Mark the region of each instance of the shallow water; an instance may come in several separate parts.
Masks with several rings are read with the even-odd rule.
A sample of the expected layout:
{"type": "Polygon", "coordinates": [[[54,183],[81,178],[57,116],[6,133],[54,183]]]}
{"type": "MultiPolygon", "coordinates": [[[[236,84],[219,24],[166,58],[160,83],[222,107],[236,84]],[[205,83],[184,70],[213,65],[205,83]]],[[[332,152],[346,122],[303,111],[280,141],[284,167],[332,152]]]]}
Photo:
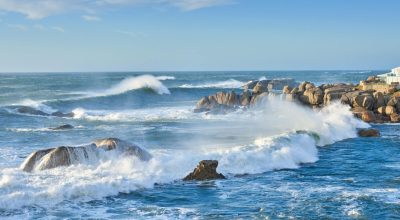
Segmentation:
{"type": "Polygon", "coordinates": [[[317,83],[356,82],[381,71],[299,71],[295,72],[270,71],[266,72],[90,73],[0,74],[0,214],[1,218],[151,218],[203,218],[305,218],[312,219],[327,218],[396,219],[400,213],[400,176],[398,172],[400,168],[400,125],[371,125],[382,131],[382,138],[356,138],[356,128],[369,126],[352,117],[346,106],[336,104],[318,113],[271,96],[259,109],[248,111],[239,110],[227,115],[192,114],[196,101],[203,96],[222,90],[237,90],[242,83],[255,79],[291,77],[298,81],[311,81],[317,83]],[[99,161],[31,173],[22,172],[18,167],[32,151],[62,145],[81,145],[104,137],[117,137],[137,144],[148,150],[154,157],[147,163],[134,158],[106,157],[99,161]],[[229,178],[225,180],[199,182],[185,182],[179,181],[203,159],[219,159],[218,171],[223,173],[229,178]],[[66,112],[72,111],[76,114],[72,119],[18,114],[15,109],[21,105],[34,107],[49,113],[59,110],[66,112]],[[48,129],[66,123],[76,126],[73,130],[55,131],[48,129]]]}

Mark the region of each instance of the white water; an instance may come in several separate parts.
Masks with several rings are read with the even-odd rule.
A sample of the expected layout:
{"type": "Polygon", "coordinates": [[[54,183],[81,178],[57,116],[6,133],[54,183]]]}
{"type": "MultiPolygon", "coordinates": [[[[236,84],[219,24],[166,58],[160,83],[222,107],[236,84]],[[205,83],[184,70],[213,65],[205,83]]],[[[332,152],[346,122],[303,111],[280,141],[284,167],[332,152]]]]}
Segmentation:
{"type": "MultiPolygon", "coordinates": [[[[337,141],[356,136],[356,128],[369,126],[354,118],[347,107],[336,103],[320,111],[315,111],[297,105],[293,103],[281,101],[275,97],[269,97],[265,104],[255,111],[239,112],[221,116],[206,116],[215,119],[219,119],[223,129],[217,128],[220,135],[228,134],[234,136],[239,134],[253,140],[245,144],[227,145],[219,140],[210,138],[201,143],[188,140],[190,144],[184,149],[157,149],[149,152],[154,156],[149,162],[143,162],[134,157],[105,157],[98,163],[82,164],[31,173],[26,173],[16,168],[8,168],[0,171],[0,208],[16,208],[26,205],[36,204],[51,206],[66,199],[75,200],[89,200],[96,199],[142,188],[151,188],[154,183],[167,183],[180,179],[193,170],[199,161],[205,159],[217,159],[219,163],[218,171],[227,174],[260,173],[277,169],[288,168],[298,168],[301,163],[311,163],[318,160],[318,153],[317,146],[323,146],[337,141]],[[319,135],[319,139],[315,139],[309,132],[313,132],[319,135]],[[295,130],[304,130],[309,133],[295,133],[295,130]],[[231,125],[237,125],[238,131],[231,125]],[[203,147],[212,144],[214,147],[203,147]]],[[[215,132],[210,124],[205,122],[199,131],[202,135],[215,132]]]]}
{"type": "Polygon", "coordinates": [[[228,88],[239,88],[245,84],[246,83],[233,79],[229,79],[229,80],[218,82],[213,82],[201,84],[185,84],[180,86],[180,88],[228,88]]]}
{"type": "Polygon", "coordinates": [[[155,77],[151,75],[140,75],[142,76],[132,77],[126,78],[116,85],[115,85],[110,88],[103,91],[98,91],[89,93],[89,97],[108,96],[121,94],[132,90],[145,89],[150,89],[157,93],[161,95],[164,94],[170,94],[170,93],[169,89],[160,82],[160,80],[155,77]]]}
{"type": "Polygon", "coordinates": [[[175,80],[175,77],[173,76],[158,76],[155,78],[161,81],[170,80],[175,80]]]}

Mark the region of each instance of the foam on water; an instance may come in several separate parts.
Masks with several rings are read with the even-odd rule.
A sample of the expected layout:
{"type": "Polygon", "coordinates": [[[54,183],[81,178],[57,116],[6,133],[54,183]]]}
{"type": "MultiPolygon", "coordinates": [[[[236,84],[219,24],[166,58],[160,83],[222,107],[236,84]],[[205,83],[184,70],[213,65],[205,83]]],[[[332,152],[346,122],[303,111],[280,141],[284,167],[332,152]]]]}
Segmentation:
{"type": "Polygon", "coordinates": [[[158,76],[155,78],[162,81],[169,80],[175,80],[175,77],[173,76],[158,76]]]}
{"type": "Polygon", "coordinates": [[[239,88],[246,83],[233,79],[229,79],[229,80],[217,82],[212,82],[201,84],[185,84],[178,87],[183,88],[227,88],[225,89],[234,88],[239,88]]]}
{"type": "MultiPolygon", "coordinates": [[[[323,146],[337,141],[356,136],[356,128],[369,126],[352,116],[348,108],[338,103],[332,105],[320,111],[314,111],[297,105],[293,103],[281,101],[275,97],[270,97],[263,108],[254,111],[242,112],[239,118],[237,113],[213,117],[222,117],[222,121],[227,121],[241,125],[250,124],[240,132],[253,136],[253,141],[245,144],[226,146],[212,138],[205,140],[205,146],[209,143],[217,143],[217,147],[207,148],[196,142],[192,142],[185,149],[155,149],[150,152],[154,157],[146,162],[140,160],[135,157],[125,157],[108,155],[95,162],[91,162],[30,173],[23,172],[18,168],[8,168],[0,170],[0,208],[16,208],[26,205],[38,204],[46,206],[52,206],[64,200],[70,200],[87,201],[143,188],[151,188],[156,183],[168,183],[180,179],[193,170],[199,161],[205,159],[217,159],[220,163],[218,170],[225,174],[254,174],[278,169],[297,168],[304,163],[312,163],[318,160],[318,153],[317,146],[323,146]],[[250,127],[262,132],[256,134],[250,127]],[[280,132],[273,135],[269,131],[280,132]]],[[[207,122],[201,133],[207,132],[210,128],[207,122]]]]}

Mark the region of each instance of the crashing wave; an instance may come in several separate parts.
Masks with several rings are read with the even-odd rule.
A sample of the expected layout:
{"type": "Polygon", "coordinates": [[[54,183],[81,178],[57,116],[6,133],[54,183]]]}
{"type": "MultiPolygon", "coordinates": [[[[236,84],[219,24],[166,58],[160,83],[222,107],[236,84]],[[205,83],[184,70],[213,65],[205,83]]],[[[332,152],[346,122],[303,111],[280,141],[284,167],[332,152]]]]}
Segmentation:
{"type": "Polygon", "coordinates": [[[229,80],[218,82],[214,82],[202,84],[195,85],[191,84],[185,84],[178,87],[182,88],[227,88],[225,89],[234,88],[239,88],[245,84],[246,83],[233,79],[229,79],[229,80]]]}
{"type": "Polygon", "coordinates": [[[161,95],[162,94],[170,94],[170,92],[167,87],[162,84],[157,78],[151,75],[141,75],[141,76],[126,78],[116,85],[102,92],[94,93],[93,96],[103,96],[116,95],[124,93],[132,90],[145,89],[150,89],[155,92],[161,95]]]}
{"type": "Polygon", "coordinates": [[[155,78],[161,81],[170,80],[175,80],[175,77],[173,76],[158,76],[155,78]]]}

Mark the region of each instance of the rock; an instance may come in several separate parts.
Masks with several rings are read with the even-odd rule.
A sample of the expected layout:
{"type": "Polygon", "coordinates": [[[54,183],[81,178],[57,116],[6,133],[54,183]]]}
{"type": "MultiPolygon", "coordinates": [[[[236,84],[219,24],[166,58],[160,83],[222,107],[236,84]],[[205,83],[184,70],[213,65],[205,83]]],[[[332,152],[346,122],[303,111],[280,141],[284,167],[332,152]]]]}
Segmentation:
{"type": "Polygon", "coordinates": [[[329,104],[333,102],[331,101],[340,100],[342,96],[344,93],[352,91],[354,87],[352,85],[340,84],[335,84],[337,85],[328,86],[330,85],[325,86],[321,86],[321,88],[324,92],[324,105],[329,105],[329,104]]]}
{"type": "Polygon", "coordinates": [[[355,107],[362,107],[368,110],[373,110],[375,105],[375,101],[372,95],[368,94],[360,94],[362,95],[358,95],[354,97],[353,96],[352,102],[352,106],[355,107]]]}
{"type": "Polygon", "coordinates": [[[264,92],[258,95],[255,95],[253,96],[251,101],[250,104],[254,106],[260,105],[261,104],[265,101],[266,101],[269,95],[269,93],[268,92],[264,92]]]}
{"type": "Polygon", "coordinates": [[[268,86],[268,91],[277,90],[282,90],[285,86],[294,87],[298,85],[295,81],[294,79],[290,78],[283,78],[281,79],[273,79],[269,81],[268,86]]]}
{"type": "Polygon", "coordinates": [[[224,103],[225,104],[229,106],[235,106],[239,104],[239,99],[235,92],[233,91],[231,91],[231,92],[227,94],[226,99],[224,103]]]}
{"type": "Polygon", "coordinates": [[[387,106],[392,106],[396,108],[396,111],[400,113],[400,97],[395,97],[391,96],[393,97],[388,97],[387,104],[387,106]]]}
{"type": "Polygon", "coordinates": [[[183,179],[184,181],[197,180],[201,181],[206,180],[221,179],[225,179],[224,175],[217,173],[216,169],[218,165],[218,161],[216,160],[203,160],[201,161],[200,161],[198,166],[195,168],[193,172],[189,174],[183,179]]]}
{"type": "Polygon", "coordinates": [[[302,92],[306,90],[306,85],[310,83],[311,82],[302,82],[298,87],[298,91],[302,92]]]}
{"type": "Polygon", "coordinates": [[[400,122],[400,116],[396,113],[394,113],[390,115],[390,121],[394,123],[396,123],[400,122]]]}
{"type": "Polygon", "coordinates": [[[394,107],[392,106],[381,106],[383,107],[379,107],[377,110],[378,113],[384,115],[388,116],[392,114],[396,113],[396,111],[394,107]]]}
{"type": "Polygon", "coordinates": [[[293,90],[287,85],[283,87],[283,94],[291,94],[289,93],[293,90]]]}
{"type": "Polygon", "coordinates": [[[366,81],[369,82],[373,82],[377,81],[376,78],[376,76],[369,76],[366,81]]]}
{"type": "Polygon", "coordinates": [[[24,114],[36,115],[43,116],[48,116],[50,115],[42,111],[36,109],[32,107],[24,106],[23,106],[17,109],[18,114],[19,113],[24,114]]]}
{"type": "Polygon", "coordinates": [[[69,113],[65,113],[58,111],[55,112],[51,114],[51,116],[62,117],[74,117],[74,113],[73,112],[69,113]]]}
{"type": "Polygon", "coordinates": [[[253,89],[253,94],[260,94],[266,92],[268,92],[268,86],[269,80],[262,80],[258,81],[258,82],[253,89]]]}
{"type": "Polygon", "coordinates": [[[355,91],[351,92],[347,92],[343,93],[342,97],[341,98],[341,103],[344,104],[350,105],[352,107],[356,107],[354,106],[353,105],[353,101],[355,98],[356,97],[360,95],[362,93],[359,91],[355,91]]]}
{"type": "Polygon", "coordinates": [[[257,80],[253,80],[255,81],[250,81],[248,82],[244,85],[241,87],[245,90],[252,90],[256,85],[259,81],[257,80]]]}
{"type": "Polygon", "coordinates": [[[208,97],[204,97],[202,98],[198,101],[196,105],[196,109],[205,109],[209,108],[210,103],[208,97]]]}
{"type": "Polygon", "coordinates": [[[362,111],[361,118],[362,120],[366,122],[373,122],[377,119],[376,118],[375,114],[371,111],[364,111],[363,113],[362,111]]]}
{"type": "Polygon", "coordinates": [[[239,99],[240,105],[244,106],[248,106],[250,103],[252,97],[252,93],[249,91],[247,90],[243,92],[239,97],[239,99]]]}
{"type": "Polygon", "coordinates": [[[380,92],[375,92],[374,94],[373,92],[373,96],[375,100],[374,110],[375,109],[379,109],[377,108],[381,107],[385,105],[385,100],[384,95],[380,92]]]}
{"type": "Polygon", "coordinates": [[[22,171],[31,172],[37,170],[42,170],[54,168],[62,166],[67,166],[88,161],[97,161],[101,160],[101,152],[113,151],[123,156],[134,156],[144,161],[147,161],[151,159],[150,153],[134,144],[115,138],[108,138],[106,139],[100,139],[95,141],[92,144],[74,147],[70,146],[64,146],[36,151],[31,154],[26,158],[21,167],[22,171]]]}
{"type": "Polygon", "coordinates": [[[358,135],[361,137],[378,137],[380,136],[380,132],[379,131],[375,129],[370,128],[368,129],[361,129],[358,131],[358,135]]]}
{"type": "Polygon", "coordinates": [[[51,128],[49,129],[53,130],[62,130],[71,129],[75,128],[71,125],[69,124],[65,124],[57,127],[51,128]]]}
{"type": "Polygon", "coordinates": [[[300,98],[300,101],[306,104],[315,105],[317,105],[322,104],[324,95],[321,89],[317,87],[315,87],[311,84],[307,84],[306,86],[306,90],[300,98]]]}

